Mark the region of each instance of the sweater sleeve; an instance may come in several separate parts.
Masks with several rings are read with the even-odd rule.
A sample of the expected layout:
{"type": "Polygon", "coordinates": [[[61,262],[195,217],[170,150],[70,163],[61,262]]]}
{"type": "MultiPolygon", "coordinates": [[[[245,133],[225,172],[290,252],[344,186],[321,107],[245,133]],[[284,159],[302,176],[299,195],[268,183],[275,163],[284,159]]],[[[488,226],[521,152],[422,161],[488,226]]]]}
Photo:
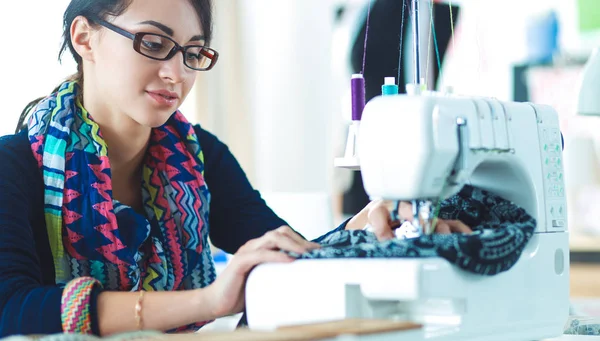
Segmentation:
{"type": "Polygon", "coordinates": [[[49,269],[42,269],[39,255],[36,248],[36,243],[44,242],[37,238],[32,225],[33,210],[43,210],[43,197],[35,194],[36,189],[34,177],[41,177],[30,150],[27,155],[25,148],[18,143],[20,135],[0,138],[0,307],[0,337],[11,335],[49,334],[62,332],[60,307],[61,303],[62,289],[55,285],[44,285],[43,274],[49,269]]]}
{"type": "Polygon", "coordinates": [[[211,193],[210,214],[210,237],[213,244],[228,253],[235,253],[243,244],[252,239],[260,237],[269,231],[287,224],[284,220],[278,217],[267,205],[258,191],[253,188],[241,167],[226,145],[210,133],[195,125],[196,132],[203,150],[205,160],[205,179],[211,193]]]}

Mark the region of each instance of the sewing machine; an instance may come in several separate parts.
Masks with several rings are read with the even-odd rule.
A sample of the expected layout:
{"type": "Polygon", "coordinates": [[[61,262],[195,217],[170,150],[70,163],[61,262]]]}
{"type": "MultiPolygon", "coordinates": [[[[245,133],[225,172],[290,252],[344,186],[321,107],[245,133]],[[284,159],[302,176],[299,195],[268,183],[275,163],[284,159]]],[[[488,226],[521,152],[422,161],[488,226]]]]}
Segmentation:
{"type": "Polygon", "coordinates": [[[370,101],[365,108],[358,137],[358,151],[365,189],[372,199],[403,200],[448,198],[467,183],[488,190],[514,202],[536,218],[538,223],[536,233],[513,268],[495,276],[483,276],[465,272],[440,258],[303,260],[288,264],[268,264],[259,266],[250,273],[246,288],[246,308],[249,326],[254,329],[274,329],[280,326],[360,317],[402,319],[424,324],[421,330],[395,335],[387,334],[380,339],[424,340],[535,340],[561,335],[569,311],[569,249],[562,161],[562,142],[557,115],[551,107],[526,103],[502,102],[488,98],[462,97],[434,93],[382,96],[370,101]]]}

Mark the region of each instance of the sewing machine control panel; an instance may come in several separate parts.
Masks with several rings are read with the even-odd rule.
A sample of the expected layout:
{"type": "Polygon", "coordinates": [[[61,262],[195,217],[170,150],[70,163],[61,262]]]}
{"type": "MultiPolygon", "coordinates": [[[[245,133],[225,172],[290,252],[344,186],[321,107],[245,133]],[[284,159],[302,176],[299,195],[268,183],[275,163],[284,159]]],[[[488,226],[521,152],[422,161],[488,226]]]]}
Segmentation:
{"type": "Polygon", "coordinates": [[[547,224],[546,228],[548,232],[557,232],[567,230],[567,218],[566,195],[564,180],[562,144],[562,139],[557,116],[544,110],[537,110],[538,122],[538,130],[540,141],[542,167],[544,186],[544,190],[546,194],[546,218],[547,224]]]}

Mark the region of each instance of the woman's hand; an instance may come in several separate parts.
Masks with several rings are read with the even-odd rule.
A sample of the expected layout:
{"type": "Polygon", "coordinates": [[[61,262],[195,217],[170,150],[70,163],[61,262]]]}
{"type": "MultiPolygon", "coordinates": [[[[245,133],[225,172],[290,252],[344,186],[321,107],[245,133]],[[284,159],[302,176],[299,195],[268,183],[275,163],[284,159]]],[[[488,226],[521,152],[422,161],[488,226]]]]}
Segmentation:
{"type": "MultiPolygon", "coordinates": [[[[400,226],[400,221],[392,221],[390,216],[392,202],[383,201],[373,201],[367,205],[364,209],[349,222],[347,229],[362,229],[368,223],[379,240],[387,240],[395,238],[394,230],[400,226]]],[[[470,227],[458,220],[448,220],[438,219],[434,232],[442,234],[459,233],[473,233],[470,227]]],[[[413,221],[412,206],[409,202],[401,202],[399,214],[402,220],[413,221]]]]}
{"type": "Polygon", "coordinates": [[[293,258],[280,251],[291,251],[297,253],[303,253],[320,247],[320,245],[305,240],[288,226],[284,226],[269,232],[262,237],[249,241],[238,250],[225,270],[217,277],[216,281],[207,288],[210,292],[212,310],[216,316],[220,317],[242,312],[245,304],[245,285],[249,272],[256,266],[263,263],[286,263],[293,262],[293,258]]]}

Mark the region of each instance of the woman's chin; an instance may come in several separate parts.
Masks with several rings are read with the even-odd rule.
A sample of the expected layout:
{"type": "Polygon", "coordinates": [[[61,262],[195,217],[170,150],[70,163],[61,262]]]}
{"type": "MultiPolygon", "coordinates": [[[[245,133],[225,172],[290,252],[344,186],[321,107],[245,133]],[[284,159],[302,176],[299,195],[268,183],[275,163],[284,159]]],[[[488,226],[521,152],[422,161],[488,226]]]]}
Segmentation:
{"type": "Polygon", "coordinates": [[[173,114],[173,113],[169,114],[161,113],[157,113],[154,115],[150,116],[140,117],[136,121],[141,125],[145,127],[152,128],[158,128],[163,126],[170,119],[173,114]]]}

